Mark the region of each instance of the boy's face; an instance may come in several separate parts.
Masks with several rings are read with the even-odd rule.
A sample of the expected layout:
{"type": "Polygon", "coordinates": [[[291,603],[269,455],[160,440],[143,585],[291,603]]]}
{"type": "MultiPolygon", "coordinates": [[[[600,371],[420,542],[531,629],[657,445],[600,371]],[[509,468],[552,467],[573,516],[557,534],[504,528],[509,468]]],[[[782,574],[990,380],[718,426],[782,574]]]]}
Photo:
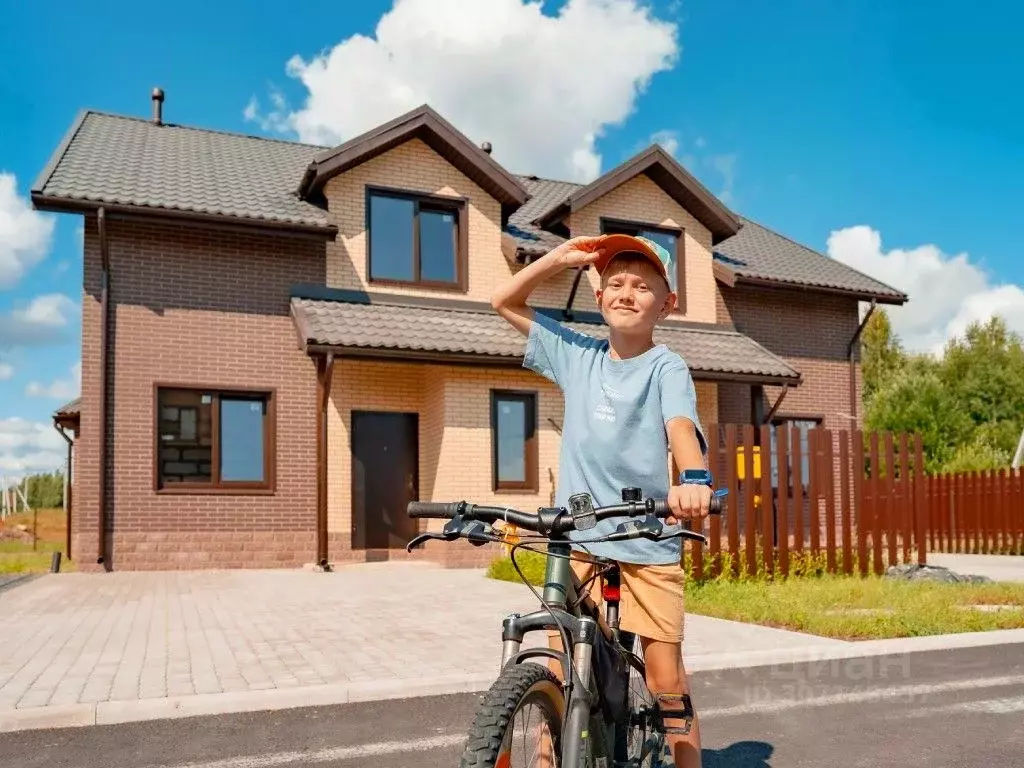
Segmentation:
{"type": "Polygon", "coordinates": [[[609,327],[621,332],[631,334],[651,332],[658,321],[668,315],[675,306],[676,296],[653,264],[641,256],[614,257],[601,276],[601,288],[596,291],[597,304],[609,327]]]}

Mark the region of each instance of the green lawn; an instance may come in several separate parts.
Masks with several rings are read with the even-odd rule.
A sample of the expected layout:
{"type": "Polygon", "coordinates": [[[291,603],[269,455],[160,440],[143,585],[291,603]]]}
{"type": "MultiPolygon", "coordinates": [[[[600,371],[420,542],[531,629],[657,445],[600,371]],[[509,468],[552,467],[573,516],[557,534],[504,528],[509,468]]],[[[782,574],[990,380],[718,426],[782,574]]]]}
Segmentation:
{"type": "MultiPolygon", "coordinates": [[[[856,640],[1015,628],[1024,628],[1024,584],[999,583],[983,584],[948,584],[899,581],[877,577],[822,575],[773,580],[757,579],[734,581],[723,579],[686,583],[686,610],[691,613],[805,632],[839,639],[856,640]]],[[[534,584],[543,581],[543,557],[529,552],[517,552],[516,561],[534,584]]],[[[504,558],[494,562],[489,571],[490,577],[520,582],[509,560],[504,558]]]]}

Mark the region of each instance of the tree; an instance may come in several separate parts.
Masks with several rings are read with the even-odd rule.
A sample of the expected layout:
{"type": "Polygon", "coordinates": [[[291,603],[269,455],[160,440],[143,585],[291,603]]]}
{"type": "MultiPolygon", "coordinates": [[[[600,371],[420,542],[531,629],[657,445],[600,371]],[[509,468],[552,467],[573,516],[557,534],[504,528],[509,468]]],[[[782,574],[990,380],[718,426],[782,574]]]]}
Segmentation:
{"type": "Polygon", "coordinates": [[[866,324],[861,336],[861,358],[863,381],[863,395],[865,403],[870,403],[878,389],[894,378],[906,363],[907,357],[898,338],[893,332],[888,315],[884,309],[876,309],[866,324]]]}
{"type": "Polygon", "coordinates": [[[1000,317],[972,323],[961,337],[949,340],[941,358],[904,352],[884,313],[876,313],[865,328],[863,363],[865,396],[865,426],[871,431],[921,433],[927,471],[953,472],[1008,467],[1024,422],[1024,345],[1020,336],[1010,331],[1000,317]]]}
{"type": "Polygon", "coordinates": [[[957,409],[942,381],[939,362],[923,357],[911,358],[887,378],[878,383],[874,398],[866,407],[865,425],[868,431],[920,434],[926,471],[931,472],[941,471],[956,453],[957,448],[970,432],[972,425],[968,416],[957,409]]]}

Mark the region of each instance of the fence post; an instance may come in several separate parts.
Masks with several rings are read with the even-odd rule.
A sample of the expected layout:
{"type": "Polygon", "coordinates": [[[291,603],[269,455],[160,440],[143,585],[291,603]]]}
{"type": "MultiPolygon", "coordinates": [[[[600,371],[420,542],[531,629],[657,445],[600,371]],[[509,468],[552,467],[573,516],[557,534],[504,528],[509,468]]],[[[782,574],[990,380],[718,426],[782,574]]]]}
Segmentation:
{"type": "Polygon", "coordinates": [[[856,519],[857,529],[859,570],[862,576],[866,576],[868,572],[868,551],[867,544],[870,521],[864,497],[864,485],[865,481],[864,468],[865,455],[863,430],[857,429],[853,432],[854,442],[852,476],[854,495],[854,514],[856,519]]]}
{"type": "Polygon", "coordinates": [[[737,430],[735,424],[727,424],[725,428],[727,479],[728,494],[726,507],[728,518],[728,543],[731,562],[731,570],[734,577],[739,575],[740,565],[739,556],[740,552],[739,543],[739,514],[740,502],[738,482],[738,469],[736,461],[737,447],[737,430]]]}
{"type": "Polygon", "coordinates": [[[899,537],[902,547],[902,562],[907,564],[910,560],[910,552],[914,522],[914,509],[911,483],[909,473],[908,435],[903,431],[899,436],[899,484],[901,491],[900,496],[902,500],[897,518],[901,530],[899,537]]]}
{"type": "Polygon", "coordinates": [[[789,430],[781,425],[776,431],[776,438],[778,473],[778,513],[776,527],[778,539],[780,570],[783,577],[789,576],[789,488],[790,484],[788,466],[789,430]]]}
{"type": "Polygon", "coordinates": [[[923,460],[923,445],[920,433],[914,433],[914,469],[916,538],[917,548],[917,563],[924,566],[927,562],[927,531],[931,530],[933,526],[927,503],[928,478],[925,472],[923,460]]]}
{"type": "Polygon", "coordinates": [[[765,568],[767,574],[774,574],[774,538],[776,527],[774,523],[774,503],[771,472],[772,464],[771,437],[771,427],[767,425],[761,425],[760,430],[761,454],[761,503],[762,519],[761,523],[765,568]]]}
{"type": "Polygon", "coordinates": [[[882,554],[882,528],[880,496],[881,487],[879,449],[879,436],[878,432],[872,432],[870,438],[870,471],[872,538],[873,569],[876,575],[881,575],[884,569],[882,554]]]}
{"type": "Polygon", "coordinates": [[[754,426],[750,424],[743,424],[744,461],[744,507],[745,549],[747,561],[747,571],[749,576],[756,576],[757,569],[756,560],[756,522],[755,499],[755,486],[753,453],[754,445],[754,426]]]}
{"type": "Polygon", "coordinates": [[[849,434],[847,430],[839,430],[839,444],[841,511],[843,566],[843,574],[852,575],[852,524],[850,504],[850,488],[851,472],[849,446],[849,434]]]}
{"type": "Polygon", "coordinates": [[[825,481],[823,491],[825,495],[826,527],[826,535],[827,571],[834,574],[837,570],[836,547],[836,521],[835,498],[835,466],[833,432],[826,429],[822,437],[823,457],[823,468],[825,481]]]}

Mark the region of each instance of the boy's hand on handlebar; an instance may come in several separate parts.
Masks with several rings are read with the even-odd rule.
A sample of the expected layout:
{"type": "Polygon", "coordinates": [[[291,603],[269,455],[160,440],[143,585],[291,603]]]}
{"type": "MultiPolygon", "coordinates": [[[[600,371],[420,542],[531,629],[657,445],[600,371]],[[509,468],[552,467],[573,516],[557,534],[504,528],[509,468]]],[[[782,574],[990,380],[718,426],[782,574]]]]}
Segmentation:
{"type": "Polygon", "coordinates": [[[668,497],[668,503],[672,512],[670,516],[666,517],[666,524],[673,525],[689,520],[702,520],[708,515],[712,496],[712,489],[707,485],[675,485],[671,487],[668,497]]]}

